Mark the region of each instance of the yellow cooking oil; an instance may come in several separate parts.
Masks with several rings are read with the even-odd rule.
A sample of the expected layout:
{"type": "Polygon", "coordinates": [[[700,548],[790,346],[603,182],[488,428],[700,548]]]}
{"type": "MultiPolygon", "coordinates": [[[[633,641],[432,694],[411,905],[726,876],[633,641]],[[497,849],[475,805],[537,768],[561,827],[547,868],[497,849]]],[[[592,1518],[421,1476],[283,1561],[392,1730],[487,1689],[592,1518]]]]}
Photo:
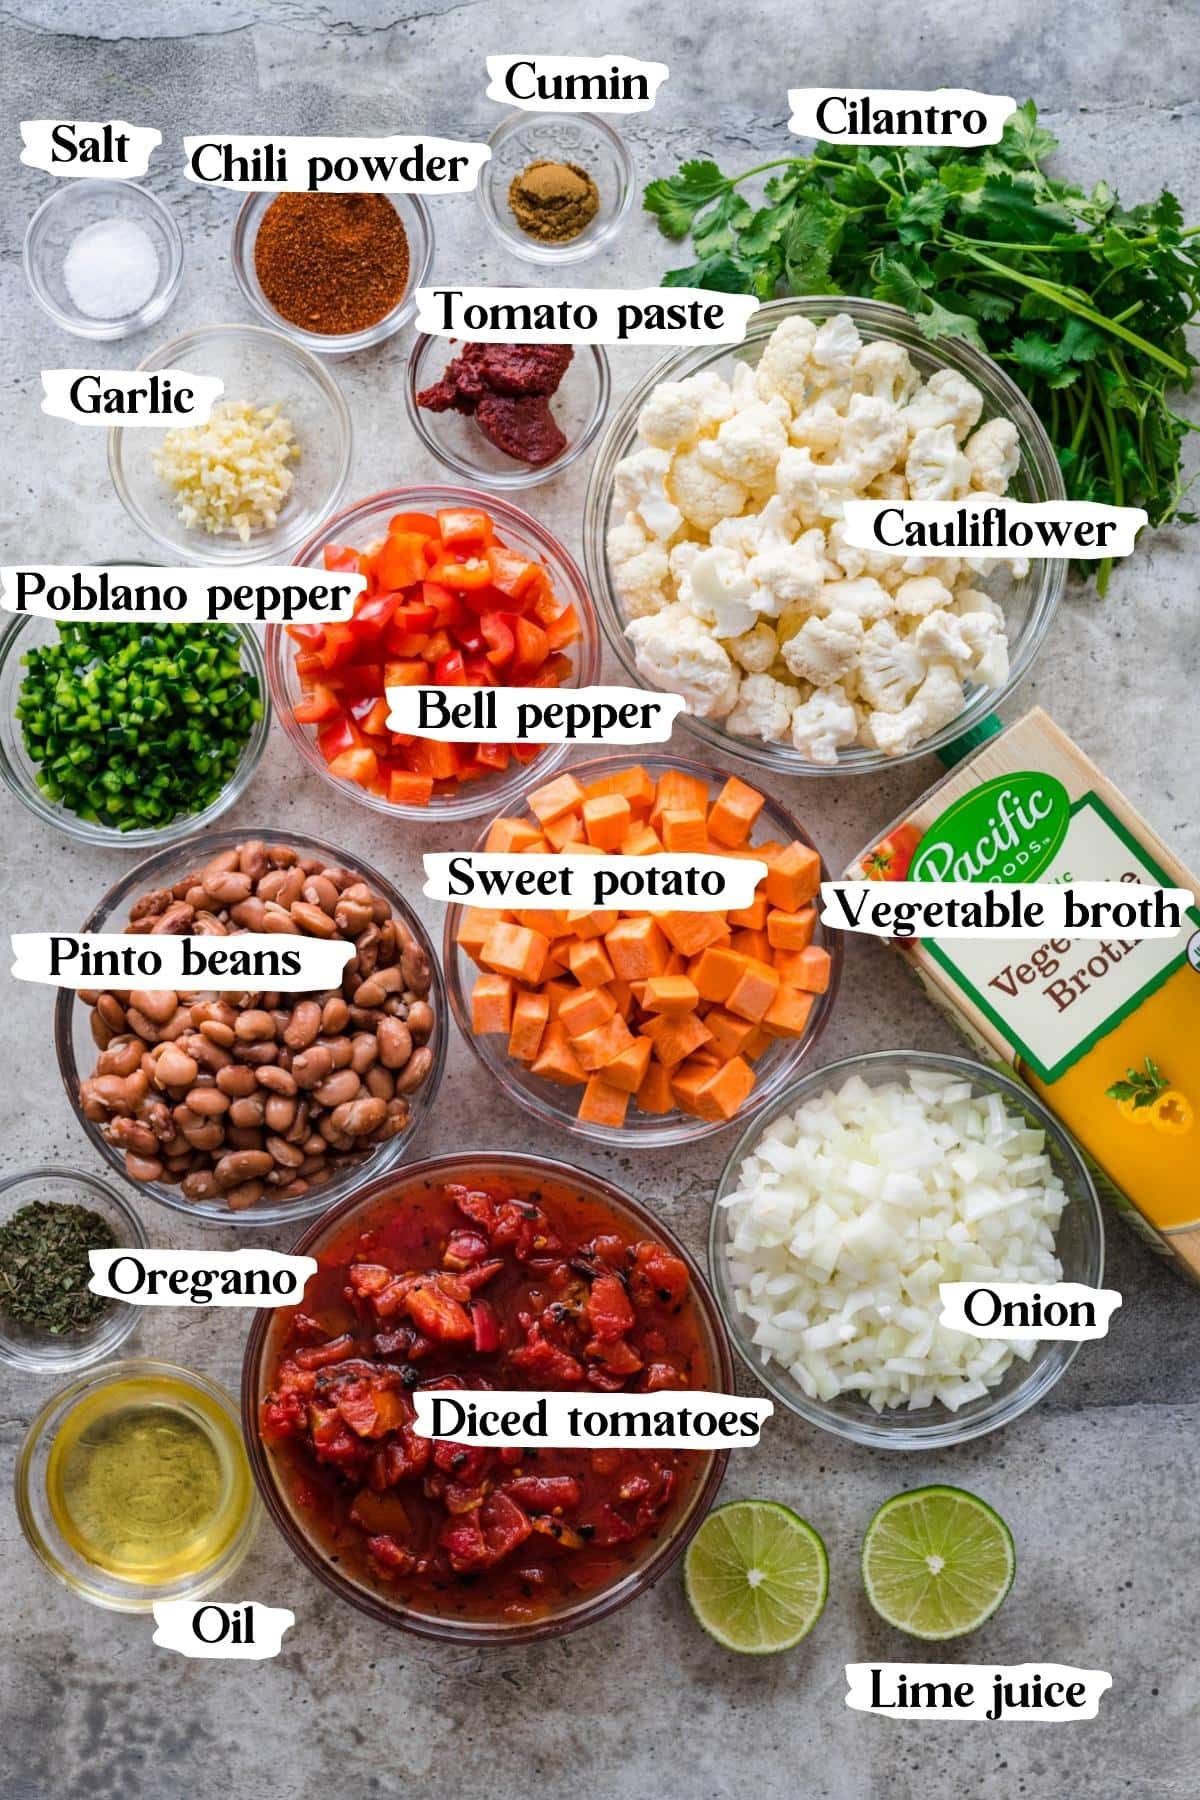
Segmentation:
{"type": "Polygon", "coordinates": [[[251,1498],[250,1478],[237,1428],[203,1392],[167,1374],[119,1378],[83,1396],[64,1418],[47,1457],[46,1488],[49,1507],[66,1543],[92,1566],[124,1581],[149,1587],[172,1583],[204,1570],[220,1559],[243,1523],[251,1498]]]}

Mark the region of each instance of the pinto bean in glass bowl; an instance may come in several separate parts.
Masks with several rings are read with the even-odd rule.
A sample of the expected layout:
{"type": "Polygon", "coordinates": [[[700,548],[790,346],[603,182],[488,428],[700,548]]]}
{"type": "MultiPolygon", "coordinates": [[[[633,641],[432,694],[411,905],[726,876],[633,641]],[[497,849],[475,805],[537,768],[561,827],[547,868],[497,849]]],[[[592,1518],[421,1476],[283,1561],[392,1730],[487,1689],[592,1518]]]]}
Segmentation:
{"type": "Polygon", "coordinates": [[[248,930],[349,941],[356,947],[337,988],[308,993],[235,990],[62,989],[55,1005],[55,1045],[63,1082],[89,1139],[111,1165],[153,1199],[207,1222],[266,1226],[323,1211],[368,1179],[401,1163],[439,1088],[446,1042],[444,989],[433,946],[402,895],[380,874],[335,847],[304,835],[252,827],[197,837],[143,861],[106,895],[81,928],[90,933],[133,929],[137,934],[233,935],[248,930]]]}

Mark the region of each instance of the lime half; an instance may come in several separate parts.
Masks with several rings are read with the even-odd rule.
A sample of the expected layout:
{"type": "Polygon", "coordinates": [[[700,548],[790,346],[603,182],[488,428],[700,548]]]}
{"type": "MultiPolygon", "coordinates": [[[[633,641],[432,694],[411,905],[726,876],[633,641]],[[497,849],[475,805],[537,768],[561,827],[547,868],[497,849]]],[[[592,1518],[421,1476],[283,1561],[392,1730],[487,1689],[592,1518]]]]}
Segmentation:
{"type": "Polygon", "coordinates": [[[870,1604],[884,1620],[914,1637],[934,1642],[970,1633],[993,1615],[1009,1592],[1015,1572],[1015,1547],[1010,1529],[987,1503],[964,1489],[933,1484],[897,1495],[880,1506],[868,1526],[862,1547],[862,1574],[870,1604]]]}
{"type": "Polygon", "coordinates": [[[824,1608],[828,1587],[828,1562],[824,1543],[814,1528],[783,1504],[758,1500],[739,1500],[717,1507],[709,1514],[689,1546],[684,1563],[684,1588],[695,1616],[706,1631],[725,1648],[747,1654],[767,1654],[794,1647],[808,1634],[824,1608]]]}

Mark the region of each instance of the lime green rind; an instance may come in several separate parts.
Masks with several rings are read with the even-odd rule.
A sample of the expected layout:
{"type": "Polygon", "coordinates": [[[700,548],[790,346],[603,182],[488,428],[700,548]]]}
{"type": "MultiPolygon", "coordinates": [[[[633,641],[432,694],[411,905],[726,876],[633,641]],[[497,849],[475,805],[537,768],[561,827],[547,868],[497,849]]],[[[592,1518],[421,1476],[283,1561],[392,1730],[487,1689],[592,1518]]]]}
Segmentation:
{"type": "Polygon", "coordinates": [[[933,1484],[892,1497],[877,1509],[864,1534],[861,1563],[864,1586],[872,1607],[884,1621],[922,1641],[944,1641],[972,1633],[993,1616],[1011,1589],[1015,1573],[1015,1547],[1010,1529],[992,1507],[968,1490],[933,1484]],[[933,1554],[943,1559],[944,1568],[931,1573],[925,1559],[933,1554]]]}
{"type": "Polygon", "coordinates": [[[684,1564],[684,1588],[694,1616],[706,1632],[723,1647],[744,1655],[767,1655],[794,1647],[808,1635],[824,1608],[828,1590],[828,1558],[821,1536],[793,1510],[777,1502],[746,1500],[726,1503],[711,1512],[689,1547],[684,1564]],[[761,1572],[763,1580],[752,1588],[746,1577],[751,1568],[761,1572]]]}

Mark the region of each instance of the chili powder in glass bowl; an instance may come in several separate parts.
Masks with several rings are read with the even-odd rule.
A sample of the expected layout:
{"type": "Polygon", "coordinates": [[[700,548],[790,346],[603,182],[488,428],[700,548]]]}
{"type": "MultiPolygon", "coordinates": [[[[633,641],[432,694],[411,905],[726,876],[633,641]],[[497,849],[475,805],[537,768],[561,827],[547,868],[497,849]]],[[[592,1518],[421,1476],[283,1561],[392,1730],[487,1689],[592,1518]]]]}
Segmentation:
{"type": "Polygon", "coordinates": [[[519,1389],[579,1392],[735,1391],[728,1341],[706,1282],[688,1253],[655,1216],[603,1179],[562,1164],[512,1154],[468,1153],[429,1159],[369,1185],[319,1221],[294,1247],[318,1261],[301,1306],[256,1313],[243,1364],[243,1425],[255,1479],[273,1519],[299,1557],[342,1598],[385,1623],[456,1642],[507,1643],[556,1636],[605,1616],[653,1584],[683,1551],[716,1496],[728,1453],[677,1450],[657,1438],[652,1449],[475,1448],[416,1436],[412,1395],[417,1388],[519,1389]]]}

